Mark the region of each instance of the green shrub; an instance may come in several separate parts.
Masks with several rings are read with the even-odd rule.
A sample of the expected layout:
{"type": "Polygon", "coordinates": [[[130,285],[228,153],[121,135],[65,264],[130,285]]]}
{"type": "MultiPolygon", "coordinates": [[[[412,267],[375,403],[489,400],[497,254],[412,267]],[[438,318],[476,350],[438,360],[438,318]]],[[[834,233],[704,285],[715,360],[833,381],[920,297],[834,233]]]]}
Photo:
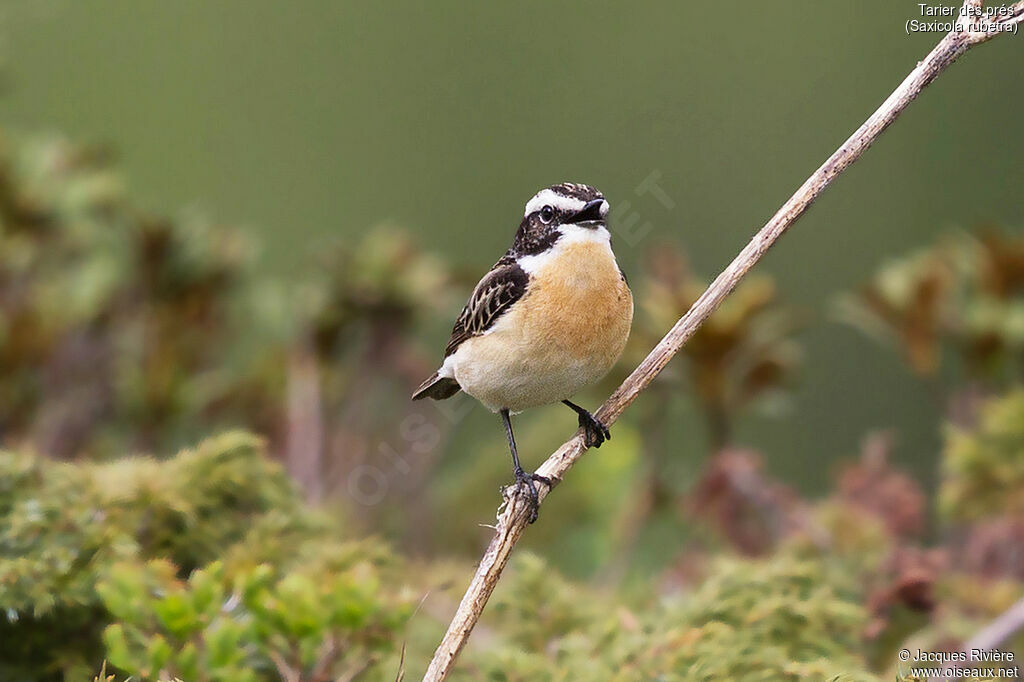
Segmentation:
{"type": "Polygon", "coordinates": [[[988,401],[981,409],[978,425],[972,429],[949,427],[942,468],[943,479],[939,494],[940,509],[949,518],[961,521],[969,521],[992,515],[1010,513],[1024,514],[1024,390],[1018,388],[1004,397],[988,401]]]}
{"type": "Polygon", "coordinates": [[[954,368],[961,376],[994,387],[1007,388],[1021,376],[1021,352],[1024,348],[1024,239],[1019,235],[988,228],[977,230],[975,235],[960,233],[949,235],[932,246],[887,263],[856,294],[842,297],[836,306],[842,318],[870,336],[899,350],[912,370],[920,376],[934,379],[954,368]]]}
{"type": "Polygon", "coordinates": [[[387,594],[381,590],[379,570],[368,560],[358,560],[346,569],[323,572],[305,566],[277,579],[267,564],[230,576],[219,561],[192,573],[186,581],[177,580],[175,566],[160,560],[143,564],[118,564],[98,587],[104,603],[118,621],[105,629],[104,638],[110,662],[144,679],[176,677],[194,682],[239,682],[281,679],[347,679],[370,668],[394,648],[393,635],[409,614],[408,602],[397,593],[387,594]]]}
{"type": "Polygon", "coordinates": [[[184,679],[191,680],[188,649],[173,649],[175,628],[184,627],[205,647],[195,654],[211,679],[238,662],[221,658],[228,636],[245,636],[251,648],[295,647],[301,663],[329,636],[344,644],[347,663],[360,651],[375,655],[390,646],[390,633],[404,612],[397,587],[379,588],[385,568],[395,562],[377,542],[340,543],[337,526],[307,509],[281,467],[266,457],[259,439],[238,431],[214,438],[163,462],[147,458],[128,458],[109,464],[60,464],[23,454],[0,453],[0,602],[6,608],[0,626],[5,655],[0,666],[0,679],[43,680],[59,673],[65,679],[90,679],[104,657],[140,675],[161,670],[160,659],[184,679]],[[239,585],[247,586],[240,608],[259,630],[233,631],[190,622],[185,615],[213,614],[239,585]],[[125,621],[107,633],[108,657],[100,635],[115,618],[125,621]],[[287,604],[297,622],[282,616],[287,604]],[[145,663],[136,649],[144,641],[145,663]],[[152,596],[159,589],[167,593],[162,600],[152,596]]]}
{"type": "Polygon", "coordinates": [[[725,559],[714,564],[708,580],[690,595],[662,599],[652,603],[626,603],[609,594],[566,584],[534,556],[520,557],[497,594],[493,610],[485,619],[501,639],[469,654],[459,679],[516,680],[705,680],[732,680],[742,682],[837,679],[870,681],[878,679],[866,671],[861,633],[867,621],[861,594],[852,586],[838,587],[835,574],[820,561],[797,558],[784,553],[768,561],[725,559]]]}
{"type": "Polygon", "coordinates": [[[172,450],[218,429],[241,426],[270,432],[269,394],[280,380],[245,342],[266,333],[260,302],[269,297],[255,295],[250,244],[240,232],[214,224],[194,212],[171,219],[153,218],[133,207],[106,152],[55,138],[9,139],[0,134],[0,375],[0,430],[7,443],[30,443],[49,456],[62,457],[136,450],[172,450]]]}

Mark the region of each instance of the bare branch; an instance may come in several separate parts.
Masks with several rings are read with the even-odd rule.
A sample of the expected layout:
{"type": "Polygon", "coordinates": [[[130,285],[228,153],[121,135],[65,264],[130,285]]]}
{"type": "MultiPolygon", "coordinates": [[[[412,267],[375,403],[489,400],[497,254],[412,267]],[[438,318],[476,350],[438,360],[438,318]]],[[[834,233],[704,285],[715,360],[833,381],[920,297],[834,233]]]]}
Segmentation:
{"type": "Polygon", "coordinates": [[[1024,20],[1024,0],[1019,0],[1015,4],[1008,6],[999,6],[985,9],[983,0],[965,0],[957,18],[956,30],[962,33],[971,44],[976,44],[984,42],[1002,33],[1007,32],[1016,34],[1018,25],[1024,20]]]}
{"type": "Polygon", "coordinates": [[[1004,24],[1013,25],[1017,25],[1024,21],[1024,0],[1020,0],[1009,8],[1009,14],[1004,16],[998,17],[997,21],[1004,24]]]}
{"type": "MultiPolygon", "coordinates": [[[[837,176],[861,156],[864,152],[924,88],[970,47],[998,34],[976,34],[963,29],[959,23],[957,29],[946,35],[853,135],[848,138],[810,177],[754,237],[597,412],[597,418],[610,425],[651,382],[745,275],[837,176]]],[[[437,649],[423,679],[432,682],[445,680],[478,620],[513,550],[529,521],[528,501],[518,488],[510,487],[505,491],[505,503],[499,513],[494,535],[443,639],[437,649]]],[[[536,473],[550,479],[556,485],[586,449],[581,432],[577,432],[542,464],[536,473]]],[[[537,485],[541,501],[550,491],[549,486],[537,485]]],[[[974,5],[979,0],[966,0],[965,5],[974,5]]]]}
{"type": "Polygon", "coordinates": [[[324,430],[322,402],[320,384],[320,371],[317,358],[308,341],[302,340],[289,354],[287,373],[287,413],[285,459],[289,473],[300,484],[308,502],[313,503],[321,502],[323,495],[323,466],[324,430]]]}
{"type": "Polygon", "coordinates": [[[300,682],[300,675],[299,671],[291,667],[283,655],[276,651],[270,649],[269,655],[283,681],[286,682],[300,682]]]}
{"type": "Polygon", "coordinates": [[[1024,599],[1021,599],[1008,609],[991,623],[976,634],[962,646],[963,651],[969,652],[973,649],[989,650],[996,649],[1024,627],[1024,599]]]}
{"type": "MultiPolygon", "coordinates": [[[[975,662],[970,655],[973,650],[991,651],[998,648],[1012,637],[1024,627],[1024,597],[1016,602],[994,620],[961,645],[960,650],[968,655],[965,659],[954,662],[955,667],[963,669],[969,667],[975,662]]],[[[938,680],[940,678],[929,678],[938,680]]]]}

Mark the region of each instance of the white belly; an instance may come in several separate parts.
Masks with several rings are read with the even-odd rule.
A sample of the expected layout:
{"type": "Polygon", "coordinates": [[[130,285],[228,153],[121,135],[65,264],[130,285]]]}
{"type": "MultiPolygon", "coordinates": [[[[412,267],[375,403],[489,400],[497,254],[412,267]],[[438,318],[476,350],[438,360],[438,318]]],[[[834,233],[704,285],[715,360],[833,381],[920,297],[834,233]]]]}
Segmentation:
{"type": "Polygon", "coordinates": [[[554,349],[521,354],[509,352],[509,348],[522,348],[524,341],[513,333],[503,340],[493,334],[469,340],[452,356],[454,375],[464,391],[476,398],[493,412],[502,409],[518,412],[528,408],[557,402],[569,398],[582,388],[600,379],[611,369],[611,364],[598,358],[590,359],[569,359],[554,349]]]}

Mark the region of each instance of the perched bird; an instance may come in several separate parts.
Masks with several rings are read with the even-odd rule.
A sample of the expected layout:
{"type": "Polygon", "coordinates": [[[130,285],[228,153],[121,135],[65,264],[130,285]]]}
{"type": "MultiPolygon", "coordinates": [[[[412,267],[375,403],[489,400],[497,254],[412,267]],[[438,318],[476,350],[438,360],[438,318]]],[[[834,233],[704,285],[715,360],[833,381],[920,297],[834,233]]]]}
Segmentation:
{"type": "Polygon", "coordinates": [[[586,409],[568,401],[578,390],[604,377],[622,353],[630,331],[633,311],[632,294],[613,254],[607,220],[609,205],[600,192],[589,185],[565,183],[542,189],[528,203],[511,247],[478,283],[454,325],[441,368],[417,388],[411,399],[447,399],[461,389],[501,416],[511,452],[516,483],[527,487],[536,513],[537,493],[534,481],[547,479],[524,471],[518,457],[510,416],[532,407],[561,402],[576,412],[589,445],[599,447],[611,432],[586,409]]]}

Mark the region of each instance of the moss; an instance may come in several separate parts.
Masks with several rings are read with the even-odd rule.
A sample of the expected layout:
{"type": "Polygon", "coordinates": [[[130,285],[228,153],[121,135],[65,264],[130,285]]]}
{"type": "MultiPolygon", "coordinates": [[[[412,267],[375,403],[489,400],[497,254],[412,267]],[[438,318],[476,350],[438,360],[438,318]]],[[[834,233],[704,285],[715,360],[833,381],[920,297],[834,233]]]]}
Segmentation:
{"type": "MultiPolygon", "coordinates": [[[[295,487],[278,464],[267,458],[261,440],[244,432],[232,432],[208,440],[165,461],[136,456],[107,464],[60,464],[23,454],[0,452],[0,601],[6,609],[0,623],[6,653],[0,671],[2,679],[44,680],[59,672],[66,679],[88,679],[105,657],[137,674],[156,675],[160,666],[153,667],[173,626],[152,616],[175,606],[153,595],[170,591],[197,600],[191,610],[217,609],[201,590],[220,590],[222,600],[244,582],[284,609],[304,603],[324,627],[307,634],[298,647],[307,653],[342,624],[349,639],[375,651],[387,651],[410,598],[402,593],[395,559],[378,541],[340,542],[341,529],[303,505],[295,487]],[[100,634],[117,619],[126,641],[108,629],[105,645],[100,634]],[[119,656],[110,656],[113,642],[123,641],[119,656]],[[131,647],[143,641],[144,656],[131,647]]],[[[227,645],[206,620],[196,636],[213,650],[227,645]]],[[[183,644],[166,654],[180,665],[173,670],[185,671],[183,644]]],[[[270,625],[260,637],[277,637],[270,625]]],[[[239,662],[227,656],[224,670],[239,662]]],[[[305,627],[290,620],[292,629],[305,627]]]]}
{"type": "Polygon", "coordinates": [[[651,603],[629,603],[609,593],[566,583],[555,575],[536,556],[520,556],[496,596],[493,610],[485,618],[492,633],[486,649],[471,652],[459,679],[516,680],[736,680],[741,682],[838,679],[867,682],[878,679],[867,671],[861,634],[868,618],[860,594],[852,582],[843,580],[820,560],[806,559],[783,553],[767,561],[724,559],[715,564],[708,579],[693,593],[651,603]]]}
{"type": "Polygon", "coordinates": [[[950,520],[971,521],[996,514],[1013,513],[1024,514],[1024,390],[1018,389],[1001,398],[990,400],[982,407],[977,426],[970,429],[949,427],[942,465],[942,480],[939,496],[940,511],[950,520]]]}

